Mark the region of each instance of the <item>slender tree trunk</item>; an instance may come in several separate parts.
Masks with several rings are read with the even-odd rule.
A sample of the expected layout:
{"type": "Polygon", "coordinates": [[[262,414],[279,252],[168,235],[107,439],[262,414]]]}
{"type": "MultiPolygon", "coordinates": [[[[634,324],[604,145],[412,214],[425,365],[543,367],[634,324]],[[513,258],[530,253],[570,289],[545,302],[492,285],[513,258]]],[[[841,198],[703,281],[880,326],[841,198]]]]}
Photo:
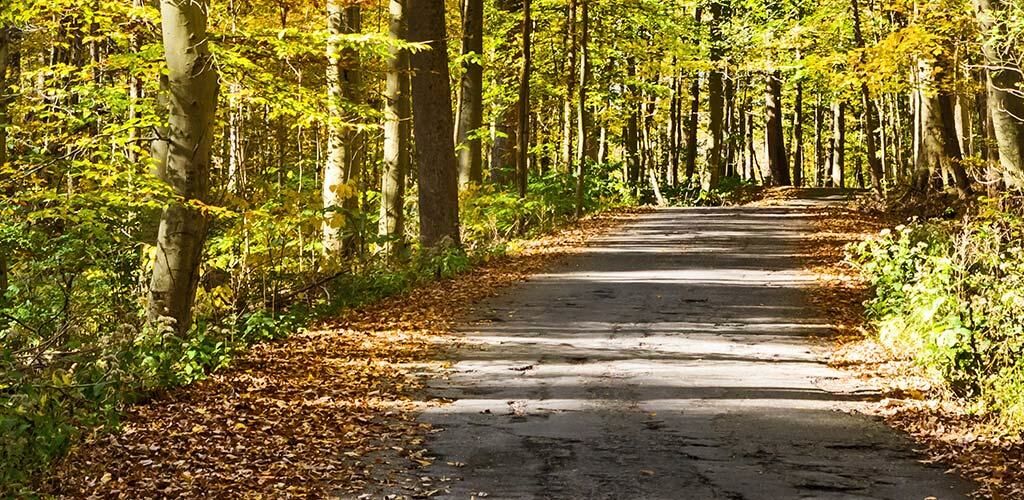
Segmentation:
{"type": "Polygon", "coordinates": [[[699,73],[695,73],[690,88],[690,107],[687,126],[686,157],[685,158],[685,178],[687,182],[691,182],[696,170],[696,161],[698,150],[699,107],[700,99],[699,95],[700,89],[700,78],[699,73]]]}
{"type": "Polygon", "coordinates": [[[824,169],[824,149],[822,129],[824,127],[823,116],[823,111],[821,103],[820,94],[817,94],[814,106],[814,161],[815,185],[820,187],[824,185],[824,178],[825,174],[824,169]]]}
{"type": "Polygon", "coordinates": [[[577,171],[575,201],[576,208],[575,213],[576,217],[581,217],[585,209],[584,203],[586,180],[588,144],[592,118],[590,110],[587,104],[587,91],[591,76],[591,63],[589,51],[589,2],[583,1],[581,11],[581,28],[580,53],[581,59],[578,108],[578,131],[577,135],[579,144],[577,158],[577,171]]]}
{"type": "Polygon", "coordinates": [[[986,69],[982,69],[979,75],[983,90],[978,92],[975,101],[975,112],[979,127],[979,144],[977,149],[985,165],[984,170],[986,191],[989,196],[996,196],[1001,188],[1001,177],[998,166],[998,153],[995,146],[996,140],[994,135],[988,102],[988,90],[985,86],[988,78],[986,69]]]}
{"type": "Polygon", "coordinates": [[[834,187],[845,188],[845,102],[836,99],[832,105],[833,128],[831,146],[831,162],[830,185],[834,187]]]}
{"type": "Polygon", "coordinates": [[[713,20],[710,26],[710,59],[713,66],[708,75],[709,85],[708,101],[709,111],[709,124],[711,139],[711,145],[708,158],[709,188],[717,187],[722,175],[723,163],[723,131],[724,97],[723,73],[720,67],[724,51],[724,38],[722,32],[722,26],[725,22],[725,9],[721,1],[713,0],[710,6],[713,20]]]}
{"type": "MultiPolygon", "coordinates": [[[[401,258],[405,252],[405,222],[404,218],[405,186],[410,161],[410,101],[409,56],[407,50],[393,49],[389,59],[386,80],[384,118],[383,170],[381,178],[381,188],[382,194],[379,233],[384,240],[384,252],[391,261],[401,258]]],[[[406,40],[406,0],[389,0],[389,31],[392,38],[399,40],[406,40]]]]}
{"type": "Polygon", "coordinates": [[[346,236],[345,229],[358,207],[358,190],[362,134],[345,123],[355,118],[345,111],[345,104],[358,102],[360,79],[358,71],[358,53],[353,49],[344,47],[340,40],[343,35],[358,33],[361,28],[361,14],[359,6],[344,6],[343,0],[328,0],[327,7],[329,41],[327,46],[328,128],[328,141],[322,188],[322,201],[325,212],[325,218],[322,229],[324,254],[330,259],[336,259],[345,253],[354,251],[355,240],[351,231],[346,236]]]}
{"type": "Polygon", "coordinates": [[[1000,13],[1005,14],[1006,10],[1001,0],[974,0],[977,16],[985,34],[982,48],[986,63],[988,76],[987,80],[989,113],[998,149],[999,164],[1002,168],[1004,181],[1008,187],[1019,189],[1024,187],[1024,92],[1024,76],[1021,68],[1016,66],[1014,60],[1017,55],[1000,46],[1006,38],[1007,28],[999,19],[1000,13]]]}
{"type": "Polygon", "coordinates": [[[567,61],[565,74],[566,78],[566,97],[563,110],[565,127],[562,147],[563,161],[569,174],[573,173],[573,135],[574,131],[573,118],[575,85],[578,77],[577,72],[576,16],[577,8],[576,0],[568,0],[567,38],[567,61]]]}
{"type": "Polygon", "coordinates": [[[167,88],[168,118],[166,129],[153,147],[158,153],[158,172],[180,198],[165,206],[160,220],[153,271],[148,294],[147,317],[151,323],[161,323],[165,317],[173,321],[172,328],[182,335],[191,327],[192,308],[199,279],[199,266],[208,227],[207,216],[191,202],[208,203],[211,149],[218,89],[218,77],[207,44],[207,14],[209,5],[206,0],[183,2],[175,0],[161,0],[161,22],[167,70],[165,84],[167,88]]]}
{"type": "Polygon", "coordinates": [[[734,139],[735,135],[735,92],[736,82],[733,74],[727,72],[724,76],[724,93],[725,105],[724,114],[723,137],[722,141],[724,150],[722,158],[722,175],[731,177],[736,175],[735,160],[735,143],[734,139]]]}
{"type": "Polygon", "coordinates": [[[448,244],[460,246],[457,168],[454,143],[451,89],[448,61],[444,2],[433,0],[408,0],[408,30],[410,41],[426,43],[430,49],[411,55],[413,123],[418,177],[421,243],[427,247],[436,247],[448,244]]]}
{"type": "Polygon", "coordinates": [[[803,134],[803,88],[802,81],[796,81],[796,93],[794,105],[793,134],[793,165],[792,180],[794,186],[799,187],[803,186],[804,157],[803,134]]]}
{"type": "MultiPolygon", "coordinates": [[[[878,127],[876,111],[866,81],[861,80],[860,89],[863,112],[862,121],[864,125],[864,135],[872,190],[880,197],[883,193],[882,182],[884,174],[878,152],[875,134],[878,127]]],[[[853,17],[853,23],[855,42],[858,48],[864,49],[865,44],[861,29],[860,16],[860,10],[858,0],[851,0],[853,17]]],[[[862,65],[865,61],[864,51],[862,49],[858,54],[862,65]]]]}
{"type": "MultiPolygon", "coordinates": [[[[10,70],[13,48],[13,29],[5,26],[0,26],[0,168],[8,162],[8,138],[7,129],[10,125],[10,121],[8,109],[11,101],[9,88],[10,70]]],[[[9,287],[9,272],[8,257],[9,249],[0,246],[0,307],[4,306],[6,302],[5,295],[9,287]]]]}
{"type": "Polygon", "coordinates": [[[464,186],[471,183],[482,183],[482,146],[480,137],[483,115],[483,71],[481,61],[483,50],[483,28],[484,0],[463,0],[462,7],[463,34],[462,49],[464,73],[461,80],[458,127],[457,132],[459,175],[459,185],[464,186]]]}
{"type": "Polygon", "coordinates": [[[767,83],[765,95],[766,109],[766,140],[768,155],[768,165],[772,178],[770,182],[774,185],[787,186],[791,184],[788,161],[786,152],[782,117],[781,86],[781,71],[774,71],[767,76],[767,83]]]}
{"type": "Polygon", "coordinates": [[[671,94],[669,119],[668,130],[668,154],[669,160],[668,183],[673,186],[677,185],[677,181],[679,166],[679,147],[680,111],[681,103],[679,79],[675,73],[675,69],[677,62],[673,57],[672,74],[670,82],[671,94]]]}
{"type": "Polygon", "coordinates": [[[527,193],[528,177],[528,164],[530,141],[529,113],[530,99],[530,82],[532,66],[532,50],[531,46],[532,30],[531,0],[523,0],[522,52],[522,63],[519,86],[518,107],[517,156],[516,167],[516,176],[519,198],[525,197],[527,193]]]}
{"type": "Polygon", "coordinates": [[[906,157],[904,149],[904,134],[905,134],[901,112],[902,107],[897,105],[897,98],[893,97],[889,100],[889,113],[892,118],[893,156],[893,178],[897,181],[901,181],[905,176],[907,167],[906,162],[906,157]]]}
{"type": "Polygon", "coordinates": [[[627,120],[625,144],[627,153],[627,179],[634,192],[638,193],[640,189],[641,158],[639,148],[640,97],[637,86],[633,83],[636,77],[636,58],[631,56],[627,58],[628,100],[629,116],[627,120]]]}

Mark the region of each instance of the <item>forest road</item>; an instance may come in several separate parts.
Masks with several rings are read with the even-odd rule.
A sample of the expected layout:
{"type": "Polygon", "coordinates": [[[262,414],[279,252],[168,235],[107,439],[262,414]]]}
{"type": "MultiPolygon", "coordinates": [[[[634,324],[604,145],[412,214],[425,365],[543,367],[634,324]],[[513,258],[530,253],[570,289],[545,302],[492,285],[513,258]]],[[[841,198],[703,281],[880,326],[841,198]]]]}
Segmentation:
{"type": "Polygon", "coordinates": [[[563,264],[476,306],[473,320],[460,328],[470,344],[457,353],[450,379],[431,382],[428,393],[455,401],[426,411],[421,418],[442,430],[432,434],[427,446],[439,459],[421,475],[451,479],[437,484],[443,498],[785,499],[798,498],[859,499],[963,498],[971,485],[921,462],[910,441],[874,419],[845,412],[879,395],[846,386],[809,337],[829,334],[828,319],[809,304],[807,291],[815,277],[800,268],[800,242],[812,231],[810,206],[822,200],[793,200],[776,207],[662,209],[643,215],[591,244],[563,264]]]}

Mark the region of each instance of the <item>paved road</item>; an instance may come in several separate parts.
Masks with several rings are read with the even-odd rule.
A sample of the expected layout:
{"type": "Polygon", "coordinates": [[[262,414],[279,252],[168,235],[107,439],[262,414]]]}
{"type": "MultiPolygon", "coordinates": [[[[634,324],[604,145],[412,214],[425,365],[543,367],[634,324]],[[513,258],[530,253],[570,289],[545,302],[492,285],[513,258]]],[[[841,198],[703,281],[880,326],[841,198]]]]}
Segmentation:
{"type": "Polygon", "coordinates": [[[445,430],[432,435],[429,447],[440,459],[427,473],[451,478],[448,498],[608,498],[625,499],[962,498],[969,486],[920,461],[907,440],[872,419],[844,412],[875,395],[855,391],[835,392],[838,379],[806,337],[827,333],[827,321],[808,306],[806,290],[814,278],[799,269],[797,242],[811,230],[804,204],[793,202],[784,207],[750,208],[666,209],[640,216],[635,222],[593,243],[583,255],[477,307],[476,320],[462,329],[473,345],[460,352],[451,378],[431,384],[432,395],[455,399],[453,404],[426,412],[422,418],[445,430]]]}

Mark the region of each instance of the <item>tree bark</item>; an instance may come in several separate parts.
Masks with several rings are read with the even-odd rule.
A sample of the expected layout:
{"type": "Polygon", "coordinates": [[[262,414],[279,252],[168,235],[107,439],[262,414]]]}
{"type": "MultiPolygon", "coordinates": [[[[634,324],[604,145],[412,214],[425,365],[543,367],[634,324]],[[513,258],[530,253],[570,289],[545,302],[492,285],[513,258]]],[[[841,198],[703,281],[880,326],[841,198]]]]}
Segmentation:
{"type": "Polygon", "coordinates": [[[418,176],[421,243],[428,248],[448,245],[460,246],[457,166],[455,155],[450,74],[449,75],[444,2],[433,0],[409,0],[408,33],[411,41],[428,44],[429,49],[411,55],[413,124],[418,176]]]}
{"type": "MultiPolygon", "coordinates": [[[[383,250],[390,261],[401,258],[406,251],[404,210],[406,177],[408,173],[410,156],[410,98],[409,61],[408,51],[393,48],[388,63],[385,92],[383,161],[381,210],[379,225],[379,235],[385,240],[383,250]]],[[[406,20],[406,0],[389,0],[389,34],[396,40],[407,39],[406,20]]]]}
{"type": "MultiPolygon", "coordinates": [[[[878,152],[875,133],[878,128],[877,113],[866,82],[862,79],[860,88],[864,128],[864,135],[872,190],[880,197],[883,193],[882,182],[884,173],[878,152]]],[[[860,16],[860,10],[858,0],[851,0],[852,5],[854,37],[856,46],[860,49],[859,56],[861,64],[865,63],[864,49],[865,44],[861,29],[860,16]]]]}
{"type": "Polygon", "coordinates": [[[766,111],[766,138],[769,170],[772,176],[771,183],[775,185],[787,186],[791,184],[783,127],[781,103],[781,72],[777,70],[768,75],[765,95],[766,111]]]}
{"type": "Polygon", "coordinates": [[[589,2],[585,1],[581,5],[580,78],[578,96],[578,133],[577,168],[575,202],[575,217],[581,217],[585,210],[585,192],[587,167],[589,134],[592,126],[592,116],[587,103],[587,91],[591,76],[591,63],[589,51],[589,31],[590,27],[589,18],[589,2]]]}
{"type": "MultiPolygon", "coordinates": [[[[8,139],[7,128],[10,124],[8,108],[11,101],[9,94],[9,71],[13,42],[13,30],[5,26],[0,26],[0,168],[8,162],[8,139]]],[[[0,246],[0,308],[6,303],[5,295],[9,287],[9,274],[8,257],[9,249],[0,246]]]]}
{"type": "Polygon", "coordinates": [[[567,34],[566,35],[567,45],[566,49],[567,53],[566,76],[566,98],[563,111],[564,117],[564,132],[562,149],[563,161],[569,174],[573,173],[573,135],[574,131],[573,122],[573,101],[576,81],[578,77],[576,67],[577,52],[576,37],[576,20],[577,4],[576,0],[568,0],[567,34]]]}
{"type": "Polygon", "coordinates": [[[833,187],[845,188],[845,102],[836,99],[832,105],[833,130],[831,143],[830,178],[829,184],[833,187]]]}
{"type": "Polygon", "coordinates": [[[815,185],[820,187],[824,185],[825,170],[824,151],[823,137],[822,130],[824,126],[823,113],[820,97],[818,94],[814,106],[814,161],[815,185]]]}
{"type": "Polygon", "coordinates": [[[710,26],[710,59],[713,66],[709,73],[708,79],[709,89],[708,99],[709,113],[709,124],[711,139],[711,145],[708,158],[709,188],[717,187],[722,175],[723,164],[722,151],[724,107],[724,94],[723,73],[720,66],[724,52],[722,26],[725,22],[725,8],[720,0],[712,0],[710,7],[713,20],[710,26]]]}
{"type": "Polygon", "coordinates": [[[168,112],[167,126],[154,148],[162,156],[157,158],[160,176],[182,200],[174,200],[164,209],[160,220],[153,271],[148,294],[147,317],[151,323],[160,323],[169,317],[173,323],[169,326],[182,335],[191,328],[192,308],[199,279],[200,261],[207,233],[208,219],[203,209],[194,205],[208,202],[211,151],[218,87],[218,76],[207,45],[208,0],[162,0],[160,5],[162,32],[167,68],[166,80],[168,112]]]}
{"type": "Polygon", "coordinates": [[[532,29],[531,0],[523,0],[522,50],[522,65],[520,75],[518,103],[517,159],[516,164],[516,181],[519,197],[524,198],[527,193],[529,166],[530,128],[529,112],[530,100],[530,82],[532,66],[532,49],[531,45],[532,29]]]}
{"type": "Polygon", "coordinates": [[[464,73],[461,80],[461,87],[457,129],[459,176],[459,186],[482,182],[482,146],[480,137],[483,115],[483,71],[481,61],[483,50],[483,28],[484,4],[483,0],[463,0],[462,7],[463,36],[462,47],[464,73]]]}
{"type": "Polygon", "coordinates": [[[676,76],[675,71],[676,62],[674,57],[672,67],[673,73],[670,82],[671,93],[670,104],[670,110],[668,124],[668,146],[669,166],[667,182],[674,187],[677,183],[679,167],[679,148],[680,126],[681,90],[680,79],[676,76]]]}
{"type": "Polygon", "coordinates": [[[1000,48],[999,44],[1005,37],[1007,31],[1006,27],[998,18],[1000,14],[1007,12],[1001,0],[974,0],[977,17],[985,34],[982,48],[987,67],[987,75],[988,103],[992,125],[992,131],[998,147],[999,164],[1003,171],[1003,179],[1007,186],[1017,189],[1024,187],[1024,77],[1014,61],[1015,54],[1009,54],[1009,49],[1000,48]]]}
{"type": "Polygon", "coordinates": [[[803,185],[804,156],[803,137],[803,88],[802,81],[796,81],[796,91],[793,114],[793,163],[792,180],[794,186],[799,187],[803,185]]]}
{"type": "Polygon", "coordinates": [[[322,187],[322,201],[325,212],[325,218],[322,229],[324,255],[331,259],[336,259],[347,252],[351,252],[355,243],[352,233],[345,235],[345,229],[358,207],[358,189],[362,135],[347,122],[355,118],[345,111],[344,103],[358,103],[360,79],[358,68],[358,53],[353,49],[344,47],[338,37],[347,34],[359,33],[361,26],[360,6],[343,6],[344,0],[329,0],[327,4],[328,35],[327,56],[328,61],[326,75],[328,91],[328,140],[322,187]]]}

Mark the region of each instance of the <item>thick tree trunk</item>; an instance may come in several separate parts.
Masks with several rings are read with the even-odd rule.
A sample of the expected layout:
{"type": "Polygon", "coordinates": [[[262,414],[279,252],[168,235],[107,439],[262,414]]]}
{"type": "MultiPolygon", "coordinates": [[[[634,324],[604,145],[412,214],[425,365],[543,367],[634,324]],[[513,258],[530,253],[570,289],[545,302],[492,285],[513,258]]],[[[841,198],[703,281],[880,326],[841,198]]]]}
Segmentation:
{"type": "Polygon", "coordinates": [[[948,92],[943,92],[938,95],[942,129],[944,141],[944,159],[948,164],[949,168],[953,175],[954,185],[960,197],[968,197],[971,193],[970,181],[963,163],[964,155],[960,147],[960,143],[956,138],[954,96],[948,92]]]}
{"type": "Polygon", "coordinates": [[[829,183],[831,187],[845,188],[845,102],[835,100],[832,105],[833,130],[831,143],[830,178],[829,183]]]}
{"type": "Polygon", "coordinates": [[[1007,186],[1016,189],[1024,188],[1024,79],[1021,68],[1017,67],[1013,56],[1018,54],[1007,54],[1008,50],[1001,47],[1007,31],[1005,26],[998,18],[1000,13],[1005,13],[1006,9],[1000,0],[974,0],[977,16],[985,34],[982,49],[986,60],[987,72],[988,103],[992,125],[992,131],[998,146],[999,163],[1003,171],[1003,178],[1007,186]]]}
{"type": "Polygon", "coordinates": [[[427,247],[435,247],[447,244],[460,246],[457,166],[455,155],[450,74],[449,75],[444,2],[433,0],[409,0],[408,30],[411,41],[429,44],[429,50],[417,52],[411,56],[412,76],[413,121],[418,177],[421,243],[427,247]]]}
{"type": "Polygon", "coordinates": [[[461,84],[457,138],[458,147],[459,181],[460,186],[482,182],[482,146],[480,137],[483,115],[483,71],[481,61],[483,50],[483,30],[484,4],[483,0],[463,0],[462,7],[463,36],[462,47],[464,73],[461,80],[461,84]]]}
{"type": "Polygon", "coordinates": [[[580,78],[578,96],[578,139],[576,188],[575,197],[575,217],[581,217],[585,210],[585,192],[587,167],[589,134],[592,126],[592,115],[587,103],[587,91],[591,76],[591,63],[589,51],[589,2],[584,1],[581,8],[580,73],[580,78]]]}
{"type": "MultiPolygon", "coordinates": [[[[401,258],[406,251],[404,209],[406,178],[409,170],[410,150],[410,99],[409,56],[406,50],[394,49],[388,62],[388,70],[386,78],[384,118],[383,170],[381,178],[381,209],[379,225],[379,234],[385,241],[383,250],[390,260],[401,258]]],[[[406,0],[390,0],[389,5],[390,16],[389,25],[390,36],[397,40],[406,40],[406,0]]]]}
{"type": "MultiPolygon", "coordinates": [[[[936,172],[952,172],[953,183],[961,196],[967,196],[970,192],[969,182],[962,161],[962,155],[956,135],[953,98],[949,91],[941,88],[922,89],[920,106],[921,112],[921,156],[919,160],[918,171],[915,175],[914,187],[919,193],[926,191],[928,182],[936,172]]],[[[935,88],[938,79],[949,72],[948,62],[940,60],[929,64],[921,63],[921,73],[935,88]]]]}
{"type": "Polygon", "coordinates": [[[768,155],[768,164],[772,179],[771,184],[776,185],[787,186],[791,184],[788,161],[785,145],[782,114],[781,89],[781,72],[775,71],[768,75],[765,95],[766,115],[766,140],[768,155]]]}
{"type": "Polygon", "coordinates": [[[151,323],[161,323],[163,318],[171,318],[173,329],[182,334],[188,331],[191,325],[193,303],[198,282],[200,262],[208,226],[207,216],[192,204],[208,202],[211,149],[218,89],[218,77],[207,44],[207,20],[208,2],[204,0],[185,2],[174,0],[162,0],[160,5],[163,39],[167,68],[166,85],[168,92],[168,124],[154,148],[162,156],[157,158],[160,177],[170,185],[182,201],[173,201],[164,209],[160,220],[152,278],[149,286],[147,316],[151,323]]]}
{"type": "Polygon", "coordinates": [[[532,29],[531,0],[523,0],[522,50],[522,64],[520,76],[517,113],[518,117],[516,176],[516,181],[519,197],[522,198],[526,196],[527,192],[529,166],[530,128],[529,112],[530,100],[530,82],[532,66],[532,52],[531,47],[532,29]]]}

